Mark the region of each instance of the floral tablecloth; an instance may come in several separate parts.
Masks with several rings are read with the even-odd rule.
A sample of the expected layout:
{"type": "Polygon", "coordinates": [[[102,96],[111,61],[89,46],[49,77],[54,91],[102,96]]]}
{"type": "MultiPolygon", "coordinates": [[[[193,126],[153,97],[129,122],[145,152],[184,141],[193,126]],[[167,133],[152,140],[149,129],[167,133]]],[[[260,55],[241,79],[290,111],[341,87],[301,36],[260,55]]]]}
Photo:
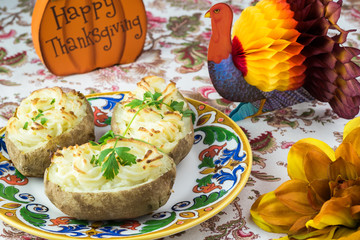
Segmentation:
{"type": "MultiPolygon", "coordinates": [[[[21,100],[37,89],[46,87],[59,86],[63,88],[73,88],[85,94],[126,90],[132,90],[143,76],[156,75],[175,82],[185,96],[202,101],[217,108],[227,114],[236,107],[236,103],[226,101],[217,94],[210,81],[207,68],[207,49],[211,33],[210,19],[204,18],[204,13],[217,1],[207,0],[144,0],[148,21],[148,33],[143,53],[134,63],[114,66],[84,74],[61,77],[51,74],[41,62],[33,47],[31,35],[31,17],[35,0],[18,0],[10,1],[0,0],[0,127],[4,127],[21,100]]],[[[323,141],[335,148],[341,143],[343,127],[349,120],[340,119],[331,111],[329,105],[315,101],[304,103],[237,122],[247,135],[253,151],[253,166],[250,177],[245,187],[232,203],[215,216],[192,228],[163,239],[270,239],[282,236],[265,232],[253,223],[249,213],[251,205],[260,195],[273,190],[288,179],[287,172],[287,154],[293,143],[303,138],[312,137],[323,141]]],[[[360,29],[360,2],[356,0],[344,1],[339,25],[345,29],[360,29]]],[[[1,221],[0,226],[0,239],[42,239],[19,230],[1,221]]],[[[236,19],[244,8],[257,2],[248,0],[226,1],[232,5],[236,19]]],[[[360,48],[360,31],[350,32],[346,45],[360,48]]],[[[356,63],[360,63],[360,59],[356,59],[356,63]]]]}

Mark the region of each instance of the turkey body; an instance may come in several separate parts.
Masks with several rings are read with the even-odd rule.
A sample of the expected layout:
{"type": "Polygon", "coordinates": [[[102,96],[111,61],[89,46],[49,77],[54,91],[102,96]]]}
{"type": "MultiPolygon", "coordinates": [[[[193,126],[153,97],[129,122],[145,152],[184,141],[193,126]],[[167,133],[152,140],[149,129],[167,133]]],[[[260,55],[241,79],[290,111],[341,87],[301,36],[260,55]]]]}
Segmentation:
{"type": "Polygon", "coordinates": [[[249,84],[245,81],[241,81],[242,77],[241,71],[234,65],[231,54],[229,54],[229,57],[223,60],[219,64],[212,61],[208,61],[208,67],[211,78],[216,84],[216,88],[220,95],[225,96],[228,100],[232,101],[241,102],[250,102],[263,99],[265,97],[259,89],[249,84]]]}

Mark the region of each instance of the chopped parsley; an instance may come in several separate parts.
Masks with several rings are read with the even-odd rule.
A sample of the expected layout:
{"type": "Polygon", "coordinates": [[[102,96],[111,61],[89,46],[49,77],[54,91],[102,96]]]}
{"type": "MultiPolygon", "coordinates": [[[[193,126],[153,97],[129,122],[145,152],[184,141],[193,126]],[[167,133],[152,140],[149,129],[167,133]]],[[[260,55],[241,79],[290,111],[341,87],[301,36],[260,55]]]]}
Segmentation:
{"type": "Polygon", "coordinates": [[[31,118],[34,122],[41,117],[44,116],[43,111],[40,109],[38,109],[38,114],[33,118],[31,118]]]}
{"type": "MultiPolygon", "coordinates": [[[[40,122],[42,126],[43,125],[49,120],[46,118],[42,116],[44,116],[43,111],[44,110],[38,109],[38,113],[35,117],[31,118],[33,122],[34,122],[40,118],[40,122]]],[[[28,123],[29,122],[26,122],[23,128],[26,129],[27,129],[28,123]],[[26,128],[25,126],[26,124],[26,128]]]]}
{"type": "Polygon", "coordinates": [[[40,122],[43,126],[48,120],[47,118],[41,118],[40,122]]]}

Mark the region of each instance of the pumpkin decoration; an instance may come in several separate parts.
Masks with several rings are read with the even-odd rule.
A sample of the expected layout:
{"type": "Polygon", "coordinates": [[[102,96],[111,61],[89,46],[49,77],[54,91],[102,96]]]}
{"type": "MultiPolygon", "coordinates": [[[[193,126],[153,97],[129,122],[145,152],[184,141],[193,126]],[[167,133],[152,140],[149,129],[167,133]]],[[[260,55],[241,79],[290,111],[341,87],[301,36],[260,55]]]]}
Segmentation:
{"type": "Polygon", "coordinates": [[[147,22],[145,8],[142,0],[134,0],[130,1],[122,0],[38,0],[35,5],[32,22],[32,36],[35,50],[41,60],[52,73],[61,76],[88,72],[98,68],[102,68],[118,64],[123,64],[133,62],[141,53],[145,42],[147,22]]]}

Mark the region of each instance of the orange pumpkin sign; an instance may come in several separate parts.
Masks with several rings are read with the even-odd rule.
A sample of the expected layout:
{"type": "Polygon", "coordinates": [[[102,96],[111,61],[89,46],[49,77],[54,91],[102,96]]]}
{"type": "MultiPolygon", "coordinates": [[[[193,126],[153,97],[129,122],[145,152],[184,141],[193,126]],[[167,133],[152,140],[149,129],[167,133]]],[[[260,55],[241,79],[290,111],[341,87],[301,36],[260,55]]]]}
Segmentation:
{"type": "Polygon", "coordinates": [[[147,27],[147,22],[145,8],[142,0],[37,0],[33,13],[32,26],[32,36],[35,49],[41,60],[52,73],[60,76],[88,72],[98,68],[102,68],[118,64],[123,64],[133,62],[141,54],[145,42],[147,27]]]}

